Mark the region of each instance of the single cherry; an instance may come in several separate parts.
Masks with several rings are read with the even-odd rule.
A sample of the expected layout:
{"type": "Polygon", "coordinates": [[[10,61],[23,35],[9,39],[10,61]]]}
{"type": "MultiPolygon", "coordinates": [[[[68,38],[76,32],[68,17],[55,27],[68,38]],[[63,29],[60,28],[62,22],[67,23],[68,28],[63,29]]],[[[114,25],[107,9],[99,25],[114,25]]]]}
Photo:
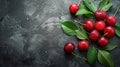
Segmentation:
{"type": "Polygon", "coordinates": [[[79,41],[78,45],[78,49],[84,51],[88,50],[89,46],[89,44],[87,40],[82,40],[84,41],[79,41]]]}
{"type": "Polygon", "coordinates": [[[111,26],[109,26],[104,29],[104,34],[106,34],[105,37],[110,38],[114,36],[115,34],[115,29],[111,26]]]}
{"type": "Polygon", "coordinates": [[[74,51],[75,47],[74,43],[70,42],[69,42],[65,44],[64,48],[64,52],[68,53],[72,53],[74,51]]]}
{"type": "Polygon", "coordinates": [[[104,38],[106,37],[102,37],[98,39],[98,42],[99,46],[104,47],[108,45],[108,39],[104,38]]]}
{"type": "Polygon", "coordinates": [[[94,14],[94,15],[97,20],[102,21],[100,20],[104,21],[105,17],[106,19],[107,12],[103,10],[96,10],[94,14]]]}
{"type": "Polygon", "coordinates": [[[90,20],[85,20],[84,23],[84,29],[88,31],[90,31],[94,29],[94,22],[93,21],[89,19],[90,20]]]}
{"type": "Polygon", "coordinates": [[[97,21],[95,24],[95,28],[97,31],[101,31],[105,29],[104,28],[106,27],[106,25],[104,21],[97,21]]]}
{"type": "Polygon", "coordinates": [[[79,9],[79,5],[75,4],[71,4],[69,7],[69,11],[73,14],[77,14],[76,13],[79,9]]]}
{"type": "Polygon", "coordinates": [[[97,39],[100,38],[100,34],[97,30],[93,30],[89,35],[90,40],[95,41],[99,40],[97,39]]]}
{"type": "Polygon", "coordinates": [[[114,16],[107,16],[106,19],[106,23],[110,26],[114,26],[116,23],[116,17],[114,16]]]}

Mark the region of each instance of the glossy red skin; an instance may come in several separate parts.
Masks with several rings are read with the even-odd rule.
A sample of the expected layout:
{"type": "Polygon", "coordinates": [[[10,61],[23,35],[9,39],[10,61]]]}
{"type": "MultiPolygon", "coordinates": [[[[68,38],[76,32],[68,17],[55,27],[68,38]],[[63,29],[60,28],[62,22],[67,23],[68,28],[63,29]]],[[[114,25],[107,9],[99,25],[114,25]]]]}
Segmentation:
{"type": "Polygon", "coordinates": [[[97,30],[93,30],[89,35],[90,40],[95,41],[99,40],[97,39],[100,38],[100,34],[97,30]]]}
{"type": "Polygon", "coordinates": [[[96,10],[94,14],[95,18],[100,21],[104,21],[105,17],[106,19],[107,13],[107,12],[103,10],[96,10]]]}
{"type": "Polygon", "coordinates": [[[102,37],[98,39],[98,42],[99,46],[104,47],[108,45],[108,39],[104,38],[106,37],[102,37]]]}
{"type": "Polygon", "coordinates": [[[69,9],[70,13],[75,14],[77,14],[75,13],[79,10],[79,6],[76,4],[71,4],[69,7],[69,9]]]}
{"type": "Polygon", "coordinates": [[[116,17],[114,16],[108,16],[107,15],[106,20],[107,25],[112,26],[114,26],[116,23],[116,17]]]}
{"type": "Polygon", "coordinates": [[[88,31],[90,31],[94,29],[94,22],[93,21],[89,19],[90,20],[85,20],[84,23],[84,29],[88,31]]]}
{"type": "Polygon", "coordinates": [[[105,29],[104,28],[106,27],[106,25],[104,21],[97,21],[95,24],[95,28],[97,31],[101,31],[105,29]]]}
{"type": "Polygon", "coordinates": [[[104,29],[104,34],[107,33],[109,33],[104,37],[110,38],[114,36],[115,34],[115,29],[111,26],[109,26],[104,29]]]}
{"type": "Polygon", "coordinates": [[[87,40],[82,40],[84,41],[79,41],[78,45],[78,49],[83,51],[87,51],[89,47],[89,44],[87,40]]]}
{"type": "Polygon", "coordinates": [[[64,52],[67,53],[72,53],[74,51],[75,47],[74,43],[70,42],[69,42],[65,44],[64,48],[64,52]]]}

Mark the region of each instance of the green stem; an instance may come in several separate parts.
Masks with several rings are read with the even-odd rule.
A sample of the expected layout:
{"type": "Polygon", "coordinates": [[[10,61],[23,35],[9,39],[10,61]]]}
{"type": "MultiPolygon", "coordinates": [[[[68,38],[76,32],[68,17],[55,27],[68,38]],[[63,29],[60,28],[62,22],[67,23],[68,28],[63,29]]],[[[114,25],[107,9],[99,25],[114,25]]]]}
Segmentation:
{"type": "MultiPolygon", "coordinates": [[[[82,23],[77,21],[78,20],[74,20],[73,22],[78,23],[83,26],[86,25],[82,23]]],[[[86,31],[88,35],[90,33],[86,31]]],[[[83,28],[81,27],[80,27],[81,29],[83,28]]]]}
{"type": "Polygon", "coordinates": [[[84,26],[84,24],[80,22],[79,22],[76,20],[73,21],[77,23],[78,23],[83,26],[84,26]]]}
{"type": "Polygon", "coordinates": [[[118,5],[116,10],[114,14],[114,16],[116,16],[120,8],[120,5],[118,5]]]}
{"type": "Polygon", "coordinates": [[[84,60],[86,61],[87,59],[85,57],[79,56],[74,53],[71,54],[74,55],[74,56],[84,60]]]}
{"type": "Polygon", "coordinates": [[[82,0],[79,0],[78,5],[80,5],[81,1],[82,0]]]}

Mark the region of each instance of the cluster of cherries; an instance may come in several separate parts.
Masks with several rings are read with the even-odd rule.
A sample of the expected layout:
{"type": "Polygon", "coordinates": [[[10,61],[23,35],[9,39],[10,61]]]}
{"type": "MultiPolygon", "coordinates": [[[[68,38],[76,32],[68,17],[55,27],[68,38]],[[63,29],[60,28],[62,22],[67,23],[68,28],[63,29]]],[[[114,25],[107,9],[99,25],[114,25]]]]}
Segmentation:
{"type": "MultiPolygon", "coordinates": [[[[107,15],[107,12],[103,10],[96,10],[94,13],[94,15],[96,19],[96,23],[92,22],[94,21],[90,19],[84,21],[83,26],[85,30],[89,32],[89,39],[92,41],[97,42],[100,47],[104,47],[107,46],[109,41],[107,40],[110,38],[114,36],[115,34],[115,30],[113,26],[116,24],[116,18],[115,16],[111,16],[107,15]]],[[[84,51],[88,50],[88,49],[90,45],[88,40],[81,40],[83,41],[79,41],[78,44],[78,49],[84,51]]],[[[64,47],[64,51],[67,53],[72,53],[74,51],[75,47],[74,43],[73,42],[70,42],[66,43],[64,47]]],[[[77,14],[75,13],[79,10],[79,6],[76,4],[71,4],[69,7],[69,11],[73,14],[77,14]]]]}

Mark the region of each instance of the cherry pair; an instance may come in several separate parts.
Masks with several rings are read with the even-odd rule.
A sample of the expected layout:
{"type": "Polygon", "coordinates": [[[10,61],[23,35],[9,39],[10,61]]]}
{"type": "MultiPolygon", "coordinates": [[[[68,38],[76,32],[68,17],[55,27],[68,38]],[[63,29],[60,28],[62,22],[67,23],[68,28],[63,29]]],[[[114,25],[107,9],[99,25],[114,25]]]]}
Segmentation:
{"type": "MultiPolygon", "coordinates": [[[[81,40],[83,41],[79,41],[78,44],[78,49],[84,51],[88,50],[89,46],[89,44],[87,40],[81,40]]],[[[73,42],[69,42],[67,43],[66,43],[64,47],[64,51],[67,53],[71,53],[75,50],[75,46],[73,42]]]]}

